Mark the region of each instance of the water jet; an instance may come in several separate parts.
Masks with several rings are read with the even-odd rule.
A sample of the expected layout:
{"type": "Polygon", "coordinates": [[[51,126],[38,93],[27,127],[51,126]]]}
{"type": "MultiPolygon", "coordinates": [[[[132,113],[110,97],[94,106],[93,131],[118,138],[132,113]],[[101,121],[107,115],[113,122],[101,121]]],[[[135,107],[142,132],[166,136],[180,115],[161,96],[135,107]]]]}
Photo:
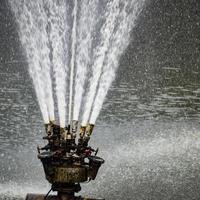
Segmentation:
{"type": "Polygon", "coordinates": [[[48,142],[43,148],[38,148],[38,157],[42,162],[46,178],[51,185],[51,190],[57,192],[56,196],[27,194],[26,200],[54,199],[67,200],[84,199],[80,197],[74,195],[81,190],[80,184],[95,179],[99,169],[104,162],[103,159],[97,156],[98,150],[89,146],[90,137],[108,91],[115,76],[120,56],[129,43],[129,36],[132,28],[145,0],[110,0],[103,3],[99,0],[71,1],[60,0],[59,2],[46,0],[25,1],[21,0],[9,0],[10,4],[19,26],[19,36],[28,61],[30,75],[32,79],[45,125],[46,136],[42,138],[48,142]],[[75,137],[79,129],[79,138],[75,137]],[[65,121],[68,116],[68,127],[65,121]],[[59,122],[57,126],[56,121],[59,122]]]}

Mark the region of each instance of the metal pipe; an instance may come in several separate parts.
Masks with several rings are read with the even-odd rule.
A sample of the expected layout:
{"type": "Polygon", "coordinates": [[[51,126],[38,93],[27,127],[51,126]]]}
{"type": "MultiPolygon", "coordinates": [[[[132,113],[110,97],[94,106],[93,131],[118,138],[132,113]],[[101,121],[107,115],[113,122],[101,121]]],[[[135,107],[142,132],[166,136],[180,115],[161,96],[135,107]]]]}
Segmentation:
{"type": "Polygon", "coordinates": [[[75,134],[76,134],[78,127],[78,121],[77,120],[73,120],[72,123],[72,133],[75,134]]]}
{"type": "Polygon", "coordinates": [[[88,124],[86,127],[86,136],[89,137],[90,137],[92,133],[94,128],[94,124],[88,124]]]}
{"type": "Polygon", "coordinates": [[[86,130],[86,126],[81,126],[80,129],[80,138],[83,138],[85,135],[86,130]]]}

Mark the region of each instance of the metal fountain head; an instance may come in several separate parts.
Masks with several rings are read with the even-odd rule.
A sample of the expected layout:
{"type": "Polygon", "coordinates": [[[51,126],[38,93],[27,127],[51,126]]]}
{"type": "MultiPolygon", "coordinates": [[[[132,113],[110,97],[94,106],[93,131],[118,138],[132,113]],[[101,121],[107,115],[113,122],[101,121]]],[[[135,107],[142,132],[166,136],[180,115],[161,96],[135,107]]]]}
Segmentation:
{"type": "Polygon", "coordinates": [[[47,199],[66,200],[73,200],[84,199],[81,197],[76,197],[75,194],[81,190],[80,183],[87,182],[95,179],[100,167],[104,162],[103,158],[97,157],[98,148],[96,151],[88,145],[89,140],[93,130],[94,126],[93,124],[89,124],[86,126],[80,126],[80,136],[77,143],[75,139],[78,128],[78,121],[72,121],[72,125],[64,128],[57,125],[53,122],[45,125],[46,135],[43,139],[48,141],[47,145],[41,148],[38,148],[38,157],[42,162],[46,178],[52,186],[51,185],[51,190],[58,192],[56,196],[49,196],[49,192],[46,196],[44,195],[40,195],[28,194],[26,198],[28,200],[43,200],[47,199]]]}

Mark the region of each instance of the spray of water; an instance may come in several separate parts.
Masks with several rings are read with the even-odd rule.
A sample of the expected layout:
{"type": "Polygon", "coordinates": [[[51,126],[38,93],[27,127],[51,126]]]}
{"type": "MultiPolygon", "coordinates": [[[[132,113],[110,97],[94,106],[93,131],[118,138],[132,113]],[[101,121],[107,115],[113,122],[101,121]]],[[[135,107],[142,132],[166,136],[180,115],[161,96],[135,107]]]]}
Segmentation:
{"type": "Polygon", "coordinates": [[[116,31],[113,33],[112,38],[108,52],[106,56],[103,69],[100,80],[99,81],[99,87],[94,101],[93,108],[90,118],[89,122],[93,124],[95,124],[97,118],[99,114],[103,104],[105,98],[109,88],[111,84],[115,77],[115,73],[118,66],[119,57],[127,46],[129,41],[129,35],[134,25],[138,15],[140,13],[144,0],[142,1],[132,0],[131,3],[127,1],[125,1],[119,6],[121,7],[116,24],[116,31]]]}
{"type": "Polygon", "coordinates": [[[77,23],[77,0],[74,1],[73,18],[73,22],[72,33],[72,37],[71,54],[71,63],[70,67],[71,65],[70,76],[70,81],[69,98],[69,107],[68,124],[70,124],[71,123],[72,109],[73,91],[74,74],[75,57],[76,43],[76,33],[77,29],[76,31],[77,23]]]}
{"type": "Polygon", "coordinates": [[[68,67],[70,63],[69,104],[68,122],[71,123],[71,119],[78,120],[81,108],[83,102],[83,108],[82,125],[86,125],[88,122],[94,124],[101,110],[104,100],[114,78],[118,65],[119,57],[127,46],[129,41],[129,34],[134,25],[138,15],[140,12],[145,0],[129,0],[125,1],[119,0],[107,0],[103,1],[97,0],[72,1],[68,2],[64,0],[57,1],[41,0],[9,0],[19,25],[19,33],[29,64],[29,71],[33,81],[39,103],[45,123],[55,119],[54,112],[54,104],[52,92],[52,81],[51,74],[52,72],[55,83],[55,90],[57,98],[58,114],[61,128],[66,126],[66,107],[67,103],[66,98],[68,67]],[[69,37],[71,40],[71,57],[69,60],[69,45],[70,47],[69,37]],[[67,10],[69,5],[73,5],[73,9],[67,10]],[[70,24],[70,19],[74,20],[70,24]],[[87,84],[90,87],[86,88],[87,84]]]}
{"type": "Polygon", "coordinates": [[[66,38],[66,33],[68,30],[68,26],[66,18],[66,5],[65,0],[60,0],[59,2],[55,1],[50,1],[46,0],[46,5],[48,9],[49,13],[48,24],[49,22],[49,35],[51,43],[52,49],[52,58],[53,70],[55,81],[55,87],[57,99],[58,111],[60,125],[61,127],[65,127],[66,123],[66,87],[67,83],[66,78],[68,70],[67,67],[67,59],[68,57],[66,51],[65,45],[67,45],[66,38]]]}
{"type": "Polygon", "coordinates": [[[33,1],[29,0],[25,1],[19,0],[10,0],[10,4],[19,26],[19,36],[23,47],[24,47],[26,55],[29,65],[29,71],[31,78],[32,78],[39,104],[45,124],[49,122],[49,119],[54,120],[54,104],[52,94],[52,85],[50,75],[50,70],[49,50],[47,47],[48,39],[47,41],[46,25],[46,21],[47,17],[43,9],[43,5],[41,1],[33,1]]]}
{"type": "Polygon", "coordinates": [[[82,121],[82,125],[86,125],[89,119],[96,91],[101,74],[104,61],[106,54],[109,48],[110,40],[114,31],[115,26],[115,22],[119,14],[120,8],[119,9],[120,0],[113,0],[108,3],[106,12],[105,17],[106,20],[101,29],[100,42],[100,43],[96,49],[94,57],[94,62],[92,66],[92,75],[90,79],[90,84],[88,94],[87,93],[84,109],[82,121]]]}
{"type": "Polygon", "coordinates": [[[40,55],[40,60],[39,58],[40,65],[42,69],[42,79],[44,83],[45,89],[45,95],[48,111],[50,121],[54,121],[55,120],[54,109],[54,104],[52,90],[52,89],[51,68],[49,55],[50,53],[50,51],[48,47],[49,43],[47,32],[46,30],[47,26],[47,16],[44,9],[43,3],[40,0],[37,5],[38,7],[38,13],[40,13],[40,14],[37,18],[38,22],[36,21],[37,22],[39,31],[43,34],[38,35],[37,42],[37,46],[39,47],[38,52],[40,55]]]}
{"type": "Polygon", "coordinates": [[[79,14],[78,31],[77,35],[76,66],[75,88],[73,114],[73,120],[78,120],[79,118],[80,109],[85,85],[85,81],[89,66],[91,62],[92,52],[92,48],[93,34],[92,34],[95,30],[95,26],[97,19],[97,6],[98,2],[95,0],[87,0],[81,2],[79,14]]]}

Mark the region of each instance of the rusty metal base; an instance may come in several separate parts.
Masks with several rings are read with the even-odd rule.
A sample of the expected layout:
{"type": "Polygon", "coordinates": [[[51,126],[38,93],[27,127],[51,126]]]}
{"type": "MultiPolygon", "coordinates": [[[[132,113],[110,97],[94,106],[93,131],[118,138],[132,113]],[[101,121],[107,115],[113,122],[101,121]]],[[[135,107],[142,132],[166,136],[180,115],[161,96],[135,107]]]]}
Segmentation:
{"type": "Polygon", "coordinates": [[[87,198],[79,197],[71,196],[64,194],[53,195],[49,195],[49,196],[45,198],[45,195],[39,194],[27,194],[26,199],[24,200],[104,200],[106,199],[101,199],[97,198],[99,199],[87,198]]]}

